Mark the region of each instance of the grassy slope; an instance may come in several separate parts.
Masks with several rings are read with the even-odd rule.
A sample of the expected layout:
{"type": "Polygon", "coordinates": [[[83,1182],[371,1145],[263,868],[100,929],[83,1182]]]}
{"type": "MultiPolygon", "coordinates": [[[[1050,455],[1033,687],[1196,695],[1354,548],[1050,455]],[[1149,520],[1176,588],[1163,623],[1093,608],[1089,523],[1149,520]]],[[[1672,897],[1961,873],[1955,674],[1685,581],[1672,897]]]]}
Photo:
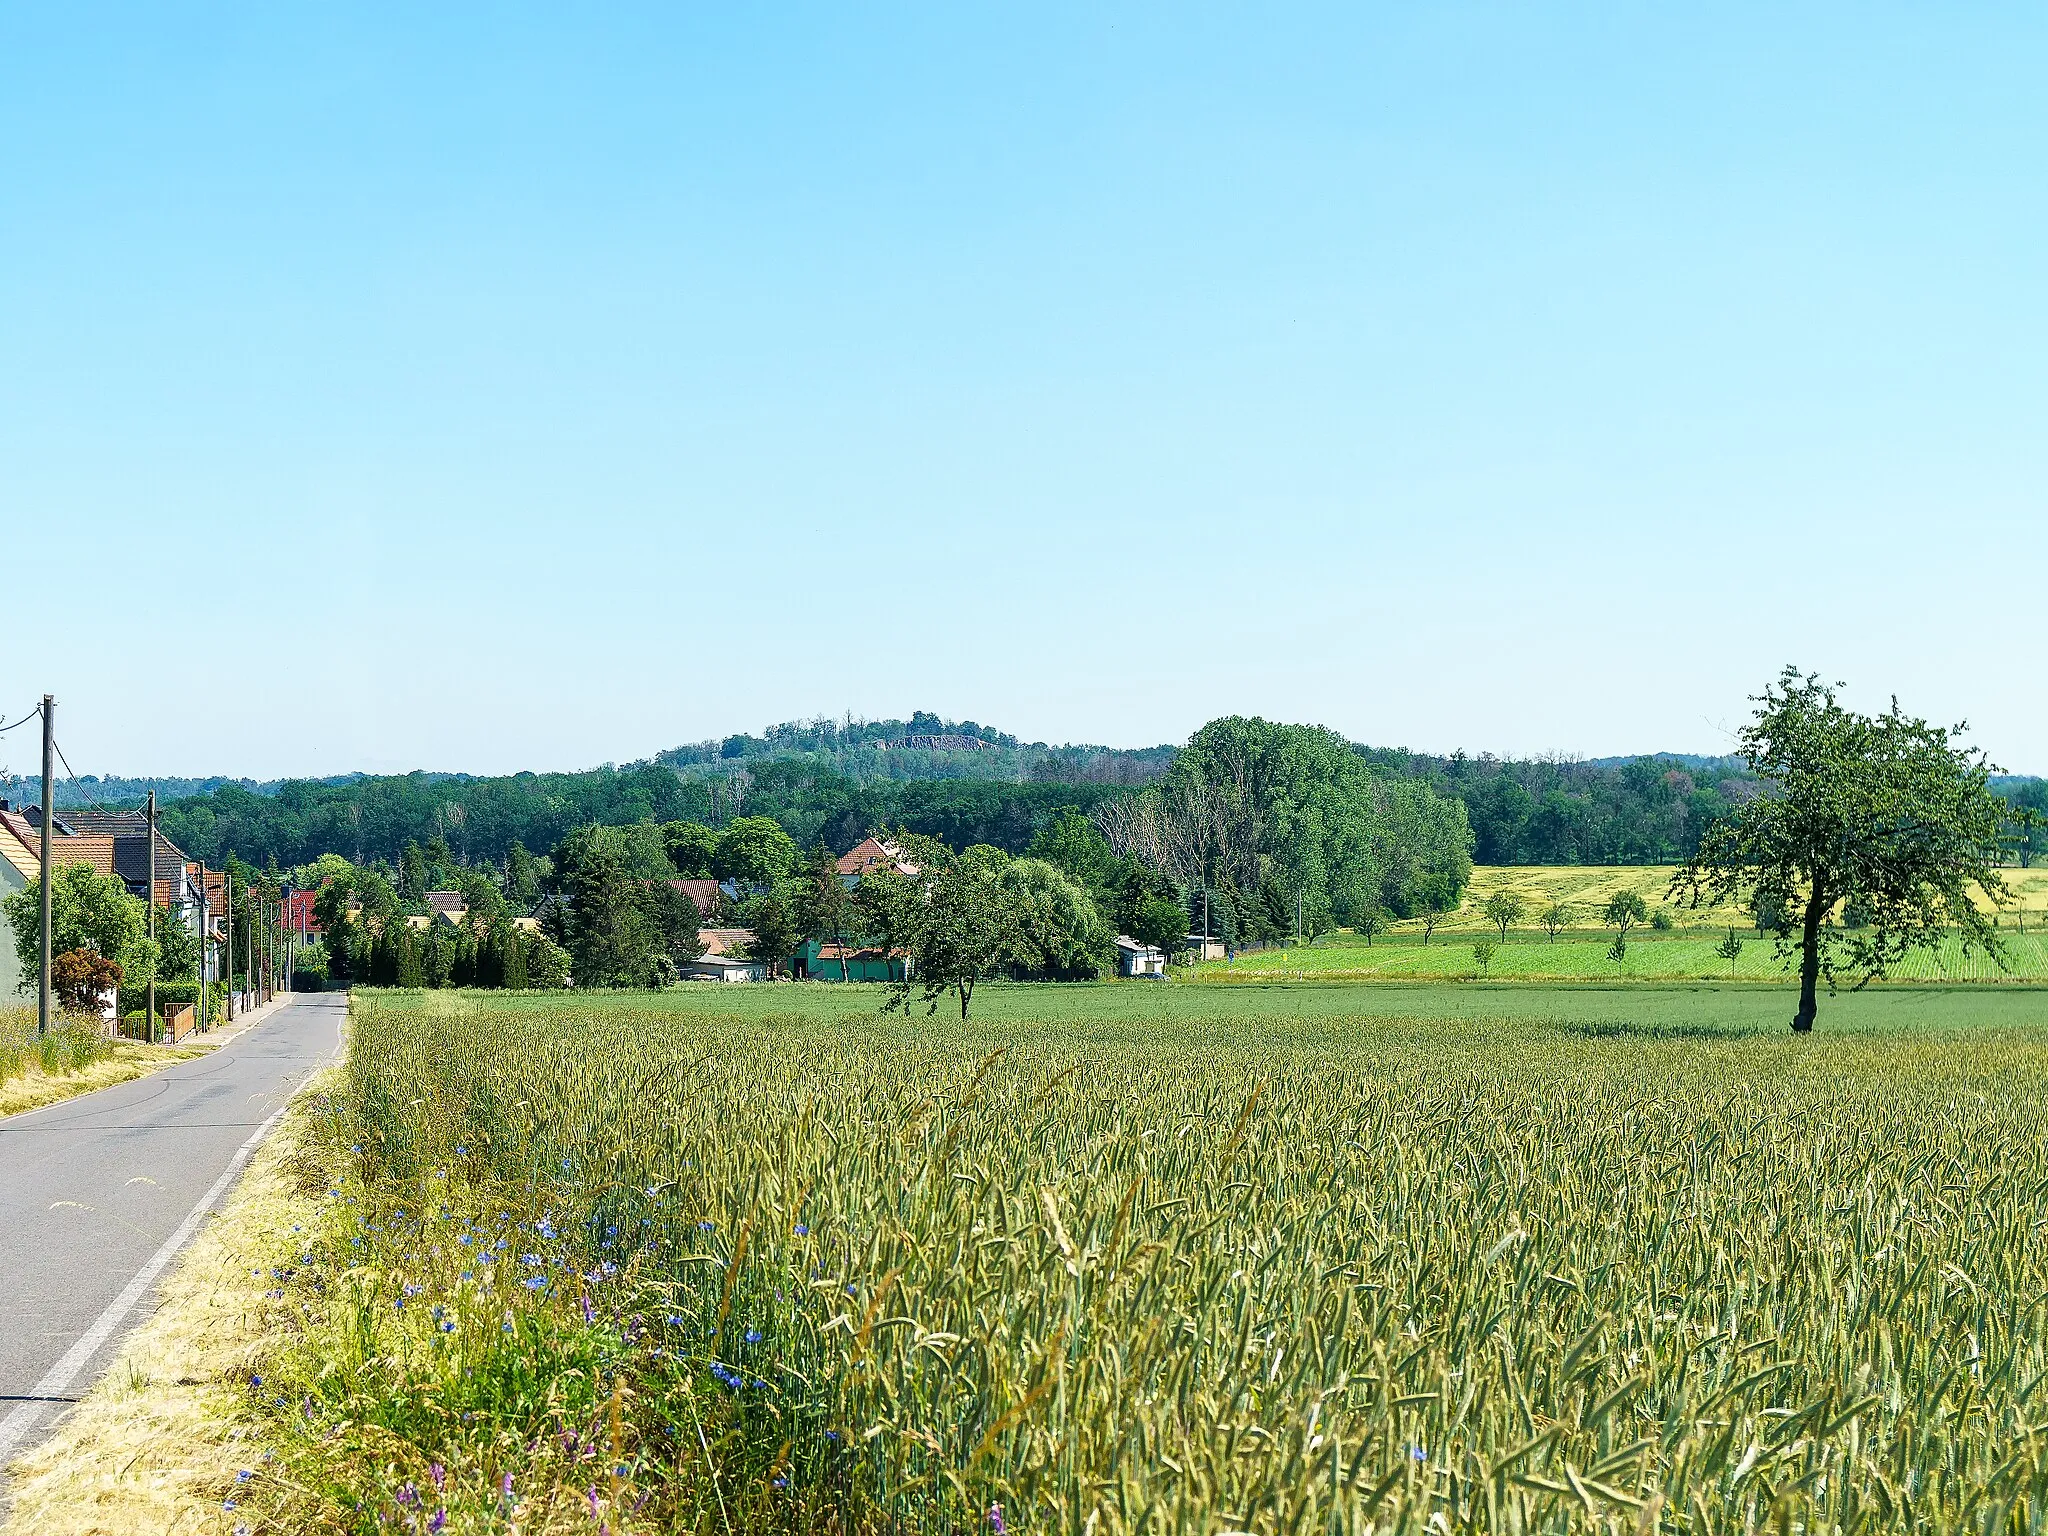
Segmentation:
{"type": "MultiPolygon", "coordinates": [[[[1574,907],[1578,926],[1597,926],[1599,908],[1621,890],[1635,890],[1652,910],[1664,903],[1675,866],[1477,866],[1460,908],[1445,926],[1450,932],[1479,934],[1490,927],[1482,912],[1487,897],[1497,890],[1508,890],[1522,897],[1528,910],[1524,922],[1533,927],[1539,913],[1555,900],[1574,907]]],[[[2003,872],[2017,904],[2027,909],[2030,929],[2036,921],[2048,928],[2048,867],[2025,870],[2010,869],[2003,872]]],[[[1746,913],[1730,909],[1707,909],[1697,913],[1675,906],[1672,913],[1681,926],[1698,926],[1720,931],[1731,925],[1746,930],[1751,923],[1746,913]]],[[[1398,926],[1403,931],[1420,926],[1409,922],[1398,926]]]]}

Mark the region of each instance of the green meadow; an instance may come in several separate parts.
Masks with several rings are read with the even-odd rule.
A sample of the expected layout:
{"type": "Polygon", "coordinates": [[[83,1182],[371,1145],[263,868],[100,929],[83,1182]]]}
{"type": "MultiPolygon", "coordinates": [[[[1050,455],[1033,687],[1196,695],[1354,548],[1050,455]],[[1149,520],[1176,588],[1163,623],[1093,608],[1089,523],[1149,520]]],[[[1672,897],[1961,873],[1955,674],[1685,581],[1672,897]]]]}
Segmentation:
{"type": "Polygon", "coordinates": [[[2048,1515],[2048,1339],[2048,993],[2021,988],[1894,988],[1831,1000],[1810,1038],[1789,1034],[1790,990],[1766,986],[1133,985],[984,987],[972,1016],[877,1017],[877,989],[806,985],[683,988],[660,994],[357,993],[349,1061],[312,1127],[305,1248],[277,1271],[275,1327],[249,1384],[248,1430],[268,1452],[241,1497],[262,1530],[1147,1531],[2036,1529],[2048,1515]]]}

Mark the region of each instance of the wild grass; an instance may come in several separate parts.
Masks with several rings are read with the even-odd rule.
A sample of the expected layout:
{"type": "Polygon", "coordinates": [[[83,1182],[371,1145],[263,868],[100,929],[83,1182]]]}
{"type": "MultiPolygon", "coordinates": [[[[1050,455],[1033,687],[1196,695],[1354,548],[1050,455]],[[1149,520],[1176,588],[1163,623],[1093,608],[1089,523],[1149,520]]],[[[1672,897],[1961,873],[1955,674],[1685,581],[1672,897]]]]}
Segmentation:
{"type": "Polygon", "coordinates": [[[1549,1012],[1456,1018],[1449,1004],[1489,989],[1416,989],[1448,1005],[1437,1017],[1342,1009],[1378,989],[1005,988],[978,1020],[876,1021],[860,988],[781,988],[624,997],[357,994],[350,1062],[311,1143],[332,1173],[317,1229],[276,1277],[283,1331],[251,1378],[246,1408],[278,1456],[250,1484],[254,1529],[1140,1531],[2038,1529],[2047,1518],[2048,1020],[2029,994],[1892,994],[1808,1040],[1746,1027],[1778,998],[1587,993],[1549,1012]],[[1979,1000],[2007,1027],[1970,1027],[1979,1000]]]}
{"type": "Polygon", "coordinates": [[[0,1008],[0,1085],[33,1071],[52,1076],[76,1072],[112,1054],[113,1044],[99,1020],[60,1017],[49,1032],[38,1038],[33,1008],[0,1008]]]}

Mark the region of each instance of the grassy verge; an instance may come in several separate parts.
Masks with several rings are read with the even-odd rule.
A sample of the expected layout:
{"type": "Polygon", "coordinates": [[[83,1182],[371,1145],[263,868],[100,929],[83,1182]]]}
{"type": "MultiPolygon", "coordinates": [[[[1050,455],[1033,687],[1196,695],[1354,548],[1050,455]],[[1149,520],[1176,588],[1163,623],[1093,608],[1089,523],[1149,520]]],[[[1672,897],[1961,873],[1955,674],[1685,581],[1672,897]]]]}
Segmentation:
{"type": "Polygon", "coordinates": [[[97,1021],[64,1020],[46,1036],[36,1037],[33,1011],[19,1008],[0,1011],[0,1118],[145,1075],[173,1061],[185,1059],[209,1047],[163,1047],[107,1038],[97,1021]]]}
{"type": "Polygon", "coordinates": [[[253,1369],[279,1319],[278,1275],[291,1263],[325,1188],[304,1150],[312,1103],[302,1098],[252,1160],[219,1216],[204,1225],[160,1291],[158,1308],[129,1338],[113,1366],[47,1440],[12,1464],[8,1531],[45,1536],[155,1536],[159,1533],[253,1531],[236,1495],[263,1462],[248,1436],[253,1369]]]}
{"type": "Polygon", "coordinates": [[[1793,1040],[1766,989],[1409,989],[1416,1012],[1381,1011],[1394,988],[991,988],[975,1019],[876,1020],[862,989],[788,987],[619,996],[357,995],[350,1058],[324,1111],[306,1120],[308,1167],[331,1171],[316,1232],[274,1286],[273,1335],[239,1404],[269,1451],[241,1497],[261,1531],[1255,1530],[2028,1528],[2048,1499],[2038,1397],[2048,1373],[2048,1249],[2037,1232],[2048,1167],[2048,1030],[2038,994],[1894,994],[1842,1007],[1843,1031],[1793,1040]]]}

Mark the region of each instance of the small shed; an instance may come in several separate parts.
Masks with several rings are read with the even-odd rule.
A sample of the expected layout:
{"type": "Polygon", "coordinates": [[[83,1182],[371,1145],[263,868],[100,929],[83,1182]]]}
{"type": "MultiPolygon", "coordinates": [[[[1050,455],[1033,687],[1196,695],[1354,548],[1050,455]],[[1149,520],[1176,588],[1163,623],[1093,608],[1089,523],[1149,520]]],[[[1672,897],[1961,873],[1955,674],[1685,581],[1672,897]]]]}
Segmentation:
{"type": "Polygon", "coordinates": [[[1165,973],[1166,956],[1163,950],[1123,935],[1117,935],[1115,942],[1119,975],[1126,977],[1163,977],[1165,973]]]}
{"type": "Polygon", "coordinates": [[[885,954],[878,945],[844,945],[835,942],[812,940],[805,943],[792,962],[792,971],[799,978],[836,981],[899,981],[905,978],[908,957],[899,948],[885,954]]]}
{"type": "Polygon", "coordinates": [[[1198,960],[1218,960],[1227,958],[1226,942],[1220,938],[1195,934],[1187,934],[1182,941],[1183,950],[1192,958],[1198,960]]]}

